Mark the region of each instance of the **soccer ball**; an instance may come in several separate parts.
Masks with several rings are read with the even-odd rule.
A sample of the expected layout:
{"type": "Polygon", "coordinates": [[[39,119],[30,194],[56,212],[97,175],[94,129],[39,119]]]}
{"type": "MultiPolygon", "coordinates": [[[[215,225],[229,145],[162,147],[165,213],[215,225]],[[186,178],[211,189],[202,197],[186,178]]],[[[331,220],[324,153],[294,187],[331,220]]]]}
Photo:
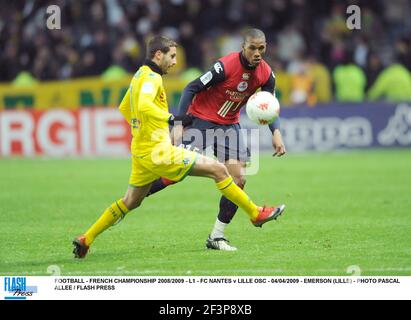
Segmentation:
{"type": "Polygon", "coordinates": [[[247,102],[246,107],[246,111],[249,118],[255,123],[259,125],[265,125],[270,124],[275,121],[278,117],[280,112],[280,106],[279,102],[276,97],[272,94],[263,90],[252,95],[247,102]]]}

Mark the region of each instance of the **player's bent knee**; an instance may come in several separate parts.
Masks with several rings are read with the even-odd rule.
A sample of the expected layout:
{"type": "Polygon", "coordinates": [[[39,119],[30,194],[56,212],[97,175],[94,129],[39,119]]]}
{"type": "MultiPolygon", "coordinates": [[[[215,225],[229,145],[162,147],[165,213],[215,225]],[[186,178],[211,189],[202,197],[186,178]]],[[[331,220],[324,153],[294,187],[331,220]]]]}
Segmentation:
{"type": "Polygon", "coordinates": [[[132,199],[128,198],[130,199],[123,199],[123,201],[126,206],[129,210],[130,211],[135,209],[139,207],[140,206],[142,201],[140,200],[132,199]]]}
{"type": "Polygon", "coordinates": [[[242,189],[244,189],[246,183],[246,179],[245,176],[241,176],[237,177],[234,177],[234,181],[237,185],[239,187],[242,189]]]}
{"type": "Polygon", "coordinates": [[[138,201],[134,202],[133,207],[133,209],[135,209],[139,207],[141,205],[142,201],[143,200],[136,200],[138,201]]]}
{"type": "Polygon", "coordinates": [[[220,181],[226,179],[228,176],[229,178],[229,173],[225,165],[221,163],[216,161],[214,165],[213,164],[213,169],[214,177],[216,181],[220,181]]]}
{"type": "Polygon", "coordinates": [[[129,211],[133,210],[137,208],[141,205],[143,199],[141,199],[141,197],[136,196],[129,192],[127,192],[123,199],[122,199],[124,203],[129,210],[129,211]]]}
{"type": "Polygon", "coordinates": [[[127,196],[127,195],[123,198],[122,199],[122,200],[125,205],[128,209],[130,211],[136,208],[133,207],[133,203],[131,201],[130,197],[127,196]]]}

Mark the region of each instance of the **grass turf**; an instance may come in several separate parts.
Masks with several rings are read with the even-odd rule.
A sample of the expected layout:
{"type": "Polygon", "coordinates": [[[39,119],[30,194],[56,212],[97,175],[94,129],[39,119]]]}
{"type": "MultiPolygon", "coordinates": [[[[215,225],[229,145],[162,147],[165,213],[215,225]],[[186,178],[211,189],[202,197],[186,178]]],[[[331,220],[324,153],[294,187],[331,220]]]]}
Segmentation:
{"type": "Polygon", "coordinates": [[[72,258],[72,239],[87,229],[108,205],[123,195],[127,185],[130,164],[128,160],[76,160],[0,159],[0,275],[48,275],[56,264],[64,275],[295,275],[348,275],[347,270],[350,266],[359,266],[363,275],[411,275],[411,150],[382,150],[344,153],[288,155],[280,159],[262,156],[258,175],[248,177],[246,190],[258,204],[287,203],[286,213],[277,221],[268,223],[261,229],[252,226],[243,212],[239,211],[225,234],[240,249],[236,252],[222,252],[205,250],[205,241],[215,221],[220,196],[211,180],[189,177],[185,181],[149,198],[117,226],[108,230],[97,239],[85,261],[72,258]]]}

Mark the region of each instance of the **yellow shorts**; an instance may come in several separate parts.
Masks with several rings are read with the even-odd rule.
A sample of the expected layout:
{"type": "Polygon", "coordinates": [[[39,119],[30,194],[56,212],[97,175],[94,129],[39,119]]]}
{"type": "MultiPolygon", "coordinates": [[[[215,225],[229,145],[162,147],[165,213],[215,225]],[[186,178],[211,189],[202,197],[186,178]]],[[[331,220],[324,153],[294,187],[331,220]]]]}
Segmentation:
{"type": "Polygon", "coordinates": [[[177,147],[168,143],[166,144],[158,144],[149,154],[142,156],[132,155],[132,168],[129,183],[130,186],[141,187],[149,184],[161,177],[163,177],[176,182],[183,180],[189,173],[193,167],[199,154],[181,147],[177,147]]]}

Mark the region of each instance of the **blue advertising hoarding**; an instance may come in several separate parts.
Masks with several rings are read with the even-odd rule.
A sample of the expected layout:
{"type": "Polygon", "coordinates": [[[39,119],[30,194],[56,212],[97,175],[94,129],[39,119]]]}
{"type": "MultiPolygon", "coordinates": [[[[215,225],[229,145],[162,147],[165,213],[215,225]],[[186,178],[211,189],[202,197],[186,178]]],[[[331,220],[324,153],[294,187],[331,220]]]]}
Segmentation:
{"type": "MultiPolygon", "coordinates": [[[[329,151],[339,149],[386,147],[394,148],[411,147],[411,105],[405,103],[397,104],[375,103],[341,104],[336,103],[309,107],[305,106],[297,107],[281,108],[281,131],[288,151],[329,151]]],[[[271,149],[271,136],[268,128],[261,128],[260,139],[260,147],[264,149],[271,149]]],[[[243,128],[257,128],[250,121],[244,112],[241,120],[243,128]]]]}

